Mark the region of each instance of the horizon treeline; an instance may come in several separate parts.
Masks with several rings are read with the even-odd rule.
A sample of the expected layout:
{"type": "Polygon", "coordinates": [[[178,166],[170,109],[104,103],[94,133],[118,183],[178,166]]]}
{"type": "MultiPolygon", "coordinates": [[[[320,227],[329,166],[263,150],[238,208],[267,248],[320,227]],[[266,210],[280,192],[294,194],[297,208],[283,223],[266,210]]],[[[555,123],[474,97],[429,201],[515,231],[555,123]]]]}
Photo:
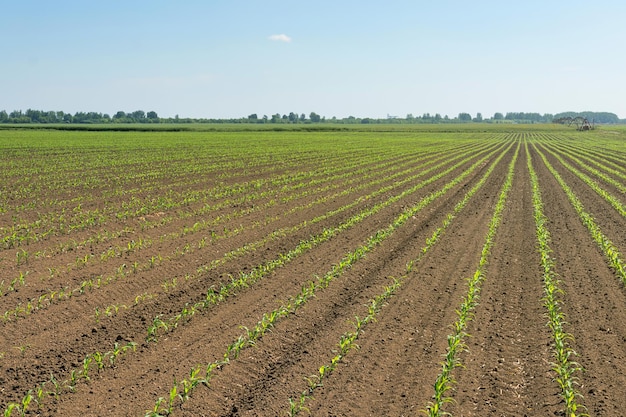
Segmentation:
{"type": "Polygon", "coordinates": [[[583,117],[594,123],[607,124],[626,123],[626,119],[620,119],[616,114],[608,112],[565,112],[554,114],[547,114],[518,112],[496,113],[491,117],[484,117],[480,112],[473,116],[469,113],[460,113],[452,118],[447,115],[425,113],[419,117],[409,113],[403,118],[389,115],[385,118],[362,118],[351,116],[343,118],[321,116],[314,112],[308,114],[292,112],[285,114],[276,113],[270,116],[264,115],[251,114],[245,117],[225,119],[203,118],[182,118],[178,116],[165,118],[161,117],[154,111],[145,112],[141,110],[130,112],[119,111],[112,115],[96,112],[77,112],[73,114],[60,111],[45,111],[29,109],[25,111],[15,110],[9,113],[5,110],[0,111],[0,123],[24,124],[35,123],[99,124],[116,123],[267,123],[282,124],[315,123],[363,124],[372,123],[391,123],[395,124],[410,123],[549,123],[557,119],[568,117],[583,117]]]}

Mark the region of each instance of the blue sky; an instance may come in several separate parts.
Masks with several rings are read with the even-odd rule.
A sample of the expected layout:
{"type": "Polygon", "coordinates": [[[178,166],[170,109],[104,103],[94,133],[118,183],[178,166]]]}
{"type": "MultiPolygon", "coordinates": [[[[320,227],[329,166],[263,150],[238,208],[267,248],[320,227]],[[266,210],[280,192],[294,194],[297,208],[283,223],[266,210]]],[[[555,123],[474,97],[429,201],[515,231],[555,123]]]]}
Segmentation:
{"type": "Polygon", "coordinates": [[[262,115],[315,112],[325,117],[376,117],[436,114],[455,116],[461,111],[490,117],[496,112],[608,111],[626,119],[626,4],[623,0],[502,2],[498,1],[341,0],[327,1],[158,0],[94,1],[0,0],[1,77],[0,108],[8,111],[25,109],[103,112],[154,110],[161,116],[224,118],[262,115]]]}

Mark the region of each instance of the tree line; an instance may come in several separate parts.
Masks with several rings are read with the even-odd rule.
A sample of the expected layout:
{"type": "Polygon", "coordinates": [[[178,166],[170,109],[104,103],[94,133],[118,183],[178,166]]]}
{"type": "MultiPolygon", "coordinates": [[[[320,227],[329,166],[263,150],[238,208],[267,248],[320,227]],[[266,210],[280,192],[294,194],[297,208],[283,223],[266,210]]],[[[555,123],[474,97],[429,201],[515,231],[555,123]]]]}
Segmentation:
{"type": "Polygon", "coordinates": [[[276,113],[269,116],[265,115],[251,114],[246,117],[226,119],[198,118],[182,118],[178,116],[165,118],[161,117],[154,111],[145,112],[141,110],[129,112],[119,111],[112,115],[95,112],[77,112],[73,114],[60,111],[45,111],[29,109],[25,111],[16,110],[9,113],[4,110],[0,111],[0,123],[12,123],[17,124],[42,123],[96,124],[119,123],[262,123],[285,124],[312,123],[329,123],[352,124],[383,123],[395,124],[406,123],[549,123],[557,119],[565,117],[585,117],[591,122],[606,124],[626,123],[626,119],[620,120],[616,114],[607,112],[566,112],[555,114],[548,114],[517,112],[509,112],[505,114],[497,112],[490,117],[484,117],[480,112],[473,116],[469,113],[463,112],[454,117],[446,115],[425,113],[420,116],[408,114],[403,118],[389,115],[385,118],[362,118],[351,116],[342,118],[321,116],[315,112],[310,112],[308,116],[304,113],[291,112],[287,114],[276,113]]]}
{"type": "Polygon", "coordinates": [[[25,111],[17,110],[8,113],[4,110],[0,111],[0,123],[112,123],[159,123],[160,119],[155,111],[146,112],[139,110],[133,112],[127,113],[123,111],[119,111],[112,116],[106,114],[95,112],[77,112],[73,114],[60,111],[45,111],[29,109],[25,111]]]}

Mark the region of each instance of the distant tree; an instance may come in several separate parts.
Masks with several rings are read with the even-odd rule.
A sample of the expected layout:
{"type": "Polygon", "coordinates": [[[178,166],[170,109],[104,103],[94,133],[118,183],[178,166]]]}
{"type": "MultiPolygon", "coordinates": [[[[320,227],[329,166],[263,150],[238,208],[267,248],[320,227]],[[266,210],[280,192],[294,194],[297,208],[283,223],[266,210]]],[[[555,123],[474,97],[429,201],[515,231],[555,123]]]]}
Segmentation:
{"type": "Polygon", "coordinates": [[[5,110],[1,110],[3,111],[0,111],[0,123],[4,123],[8,122],[9,118],[8,114],[5,110]]]}
{"type": "Polygon", "coordinates": [[[125,119],[127,117],[125,112],[123,111],[117,111],[113,117],[114,120],[120,119],[125,119]]]}
{"type": "Polygon", "coordinates": [[[147,118],[152,122],[158,122],[159,120],[158,114],[154,111],[149,111],[146,115],[147,118]]]}
{"type": "Polygon", "coordinates": [[[297,123],[298,119],[298,115],[295,113],[294,112],[290,112],[288,118],[289,122],[293,123],[297,123]]]}
{"type": "Polygon", "coordinates": [[[30,119],[30,122],[38,123],[41,122],[41,112],[36,110],[28,109],[27,109],[25,113],[25,116],[30,119]]]}
{"type": "Polygon", "coordinates": [[[321,120],[321,116],[320,116],[314,112],[311,112],[309,116],[310,119],[312,123],[319,123],[321,120]]]}
{"type": "Polygon", "coordinates": [[[476,115],[476,117],[472,120],[475,122],[482,122],[483,120],[482,114],[479,111],[476,115]]]}
{"type": "Polygon", "coordinates": [[[130,115],[133,120],[137,122],[143,122],[146,117],[145,112],[141,110],[136,110],[130,115]]]}
{"type": "Polygon", "coordinates": [[[303,112],[300,116],[300,122],[305,122],[306,120],[306,116],[303,112]]]}
{"type": "Polygon", "coordinates": [[[73,123],[85,123],[87,119],[87,114],[83,112],[76,112],[73,117],[72,120],[73,123]]]}
{"type": "Polygon", "coordinates": [[[503,120],[504,118],[503,114],[499,112],[495,112],[493,116],[493,120],[503,120]]]}
{"type": "Polygon", "coordinates": [[[62,119],[57,117],[57,112],[53,111],[48,111],[46,114],[46,119],[48,123],[56,123],[60,121],[62,119]]]}
{"type": "Polygon", "coordinates": [[[515,121],[529,123],[536,123],[550,121],[543,118],[545,117],[538,113],[513,112],[512,112],[509,112],[505,115],[505,119],[515,121]]]}
{"type": "Polygon", "coordinates": [[[468,122],[472,120],[472,118],[470,114],[468,113],[459,113],[458,118],[459,121],[464,122],[468,122]]]}
{"type": "Polygon", "coordinates": [[[545,115],[546,117],[550,116],[550,120],[555,119],[566,117],[583,117],[587,118],[590,122],[601,123],[620,123],[620,120],[616,114],[607,112],[594,112],[586,111],[584,112],[569,112],[559,113],[554,115],[545,115]]]}
{"type": "Polygon", "coordinates": [[[248,116],[248,120],[255,122],[259,119],[258,118],[257,114],[251,114],[248,116]]]}
{"type": "Polygon", "coordinates": [[[278,113],[277,113],[273,115],[272,114],[270,122],[273,123],[279,123],[281,120],[281,115],[278,113]]]}

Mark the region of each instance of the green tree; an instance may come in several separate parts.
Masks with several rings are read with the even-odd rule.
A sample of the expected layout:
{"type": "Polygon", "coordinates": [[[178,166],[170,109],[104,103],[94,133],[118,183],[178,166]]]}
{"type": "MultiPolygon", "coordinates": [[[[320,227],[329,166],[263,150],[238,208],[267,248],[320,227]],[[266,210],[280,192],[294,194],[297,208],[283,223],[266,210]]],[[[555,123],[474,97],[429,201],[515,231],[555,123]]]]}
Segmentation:
{"type": "Polygon", "coordinates": [[[136,110],[131,114],[131,118],[135,121],[137,122],[141,122],[145,121],[146,116],[144,111],[140,110],[136,110]]]}
{"type": "Polygon", "coordinates": [[[315,113],[316,112],[311,112],[309,116],[310,119],[312,123],[319,123],[321,120],[321,116],[315,113]]]}
{"type": "Polygon", "coordinates": [[[468,122],[472,120],[472,118],[470,114],[468,113],[459,113],[458,118],[459,121],[464,122],[468,122]]]}

